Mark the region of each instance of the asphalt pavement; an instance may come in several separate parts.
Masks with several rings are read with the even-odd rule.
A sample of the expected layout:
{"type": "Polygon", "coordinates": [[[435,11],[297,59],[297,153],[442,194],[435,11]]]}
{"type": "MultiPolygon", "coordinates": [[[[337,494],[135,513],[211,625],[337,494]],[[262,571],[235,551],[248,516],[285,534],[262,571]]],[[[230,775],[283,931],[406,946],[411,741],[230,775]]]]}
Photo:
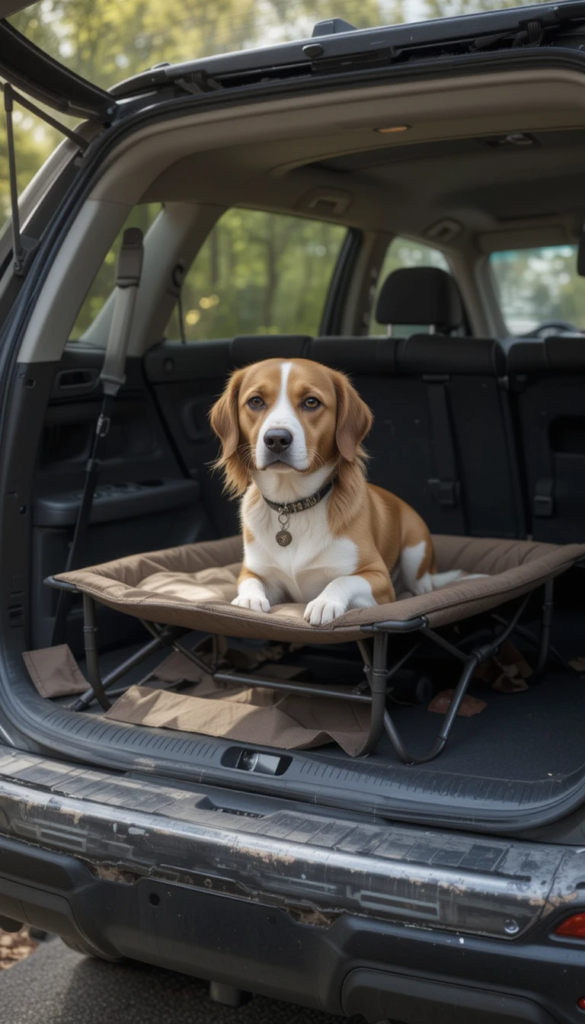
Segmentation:
{"type": "Polygon", "coordinates": [[[0,975],[0,1024],[365,1024],[362,1017],[339,1018],[257,996],[237,1011],[215,1003],[208,998],[208,984],[184,975],[140,964],[116,965],[87,958],[70,950],[57,938],[40,945],[36,952],[0,975]]]}

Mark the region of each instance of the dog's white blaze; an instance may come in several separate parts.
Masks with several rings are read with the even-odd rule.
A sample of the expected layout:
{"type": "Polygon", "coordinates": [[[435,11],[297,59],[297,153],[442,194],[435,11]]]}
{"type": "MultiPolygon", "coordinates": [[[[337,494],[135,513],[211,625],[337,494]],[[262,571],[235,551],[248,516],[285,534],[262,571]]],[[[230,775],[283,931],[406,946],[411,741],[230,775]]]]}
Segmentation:
{"type": "Polygon", "coordinates": [[[267,431],[276,428],[288,429],[291,433],[293,440],[288,450],[288,455],[293,469],[304,470],[308,466],[306,442],[303,428],[288,397],[288,383],[292,366],[292,362],[284,362],[281,367],[281,383],[277,401],[265,420],[259,433],[256,448],[256,464],[260,470],[267,466],[267,450],[264,443],[264,439],[267,431]]]}

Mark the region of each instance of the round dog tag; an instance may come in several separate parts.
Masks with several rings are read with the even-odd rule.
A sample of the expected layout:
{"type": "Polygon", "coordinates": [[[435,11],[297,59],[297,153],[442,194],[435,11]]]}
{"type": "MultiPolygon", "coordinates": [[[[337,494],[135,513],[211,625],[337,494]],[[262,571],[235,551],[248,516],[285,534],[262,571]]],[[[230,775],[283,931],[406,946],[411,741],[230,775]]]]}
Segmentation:
{"type": "Polygon", "coordinates": [[[285,547],[291,543],[292,539],[292,535],[288,531],[283,529],[276,534],[276,538],[277,542],[280,546],[285,547]]]}

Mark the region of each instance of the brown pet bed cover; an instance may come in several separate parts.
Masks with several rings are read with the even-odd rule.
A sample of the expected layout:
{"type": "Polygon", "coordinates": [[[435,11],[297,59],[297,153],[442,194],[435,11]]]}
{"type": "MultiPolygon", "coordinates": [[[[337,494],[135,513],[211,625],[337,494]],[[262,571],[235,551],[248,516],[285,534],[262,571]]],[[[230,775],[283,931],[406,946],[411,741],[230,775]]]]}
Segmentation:
{"type": "Polygon", "coordinates": [[[243,551],[241,536],[192,544],[147,554],[132,555],[93,567],[57,575],[54,580],[66,582],[111,608],[147,621],[228,636],[271,640],[325,643],[361,640],[371,625],[387,622],[399,625],[424,617],[430,627],[440,627],[494,608],[531,591],[556,577],[585,556],[585,545],[556,545],[527,541],[475,538],[439,535],[433,538],[439,572],[458,567],[469,574],[486,574],[481,578],[465,579],[423,596],[405,596],[393,603],[347,612],[327,627],[315,627],[305,623],[303,604],[275,605],[268,614],[232,606],[243,551]]]}

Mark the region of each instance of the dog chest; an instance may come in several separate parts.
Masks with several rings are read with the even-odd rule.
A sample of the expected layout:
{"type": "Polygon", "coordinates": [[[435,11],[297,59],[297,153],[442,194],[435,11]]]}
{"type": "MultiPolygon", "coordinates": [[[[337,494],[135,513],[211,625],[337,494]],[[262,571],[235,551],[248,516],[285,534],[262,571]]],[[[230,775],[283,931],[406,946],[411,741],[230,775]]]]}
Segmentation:
{"type": "Polygon", "coordinates": [[[250,517],[249,524],[254,539],[246,544],[246,566],[261,578],[270,589],[283,589],[290,598],[299,601],[310,601],[330,582],[340,576],[351,575],[356,571],[359,560],[357,546],[348,538],[334,538],[329,529],[325,507],[319,507],[291,516],[289,528],[292,538],[288,547],[282,548],[275,538],[280,527],[276,513],[261,508],[258,515],[250,517]]]}

